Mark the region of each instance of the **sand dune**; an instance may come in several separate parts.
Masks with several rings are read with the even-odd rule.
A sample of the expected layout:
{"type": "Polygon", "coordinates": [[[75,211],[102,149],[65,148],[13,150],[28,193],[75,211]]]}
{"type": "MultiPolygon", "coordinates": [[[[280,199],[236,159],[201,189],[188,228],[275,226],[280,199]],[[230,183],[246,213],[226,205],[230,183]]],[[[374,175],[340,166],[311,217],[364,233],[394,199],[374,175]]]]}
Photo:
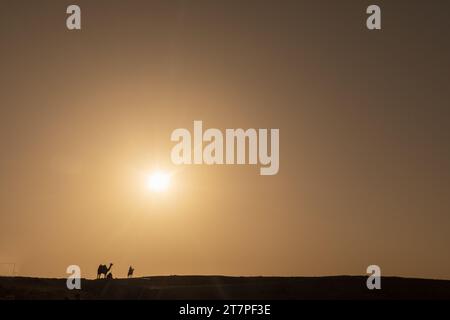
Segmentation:
{"type": "Polygon", "coordinates": [[[382,290],[370,290],[366,289],[366,277],[360,276],[310,277],[236,277],[214,276],[156,276],[131,279],[97,280],[82,279],[82,290],[67,290],[66,285],[66,279],[56,279],[13,277],[0,277],[0,299],[170,299],[450,299],[450,280],[435,280],[387,277],[382,278],[382,290]]]}

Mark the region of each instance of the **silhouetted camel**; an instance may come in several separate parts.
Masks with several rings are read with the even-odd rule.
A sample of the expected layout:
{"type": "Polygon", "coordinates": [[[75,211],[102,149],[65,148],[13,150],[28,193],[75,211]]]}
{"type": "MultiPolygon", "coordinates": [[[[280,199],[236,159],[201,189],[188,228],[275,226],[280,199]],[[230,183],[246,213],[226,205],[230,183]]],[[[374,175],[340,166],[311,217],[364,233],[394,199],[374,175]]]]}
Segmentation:
{"type": "Polygon", "coordinates": [[[132,266],[130,266],[128,272],[128,278],[132,277],[133,276],[134,268],[133,270],[132,266]]]}
{"type": "Polygon", "coordinates": [[[97,279],[100,279],[102,274],[104,275],[104,277],[105,279],[107,275],[113,265],[111,262],[108,268],[106,265],[99,265],[97,275],[97,279]]]}

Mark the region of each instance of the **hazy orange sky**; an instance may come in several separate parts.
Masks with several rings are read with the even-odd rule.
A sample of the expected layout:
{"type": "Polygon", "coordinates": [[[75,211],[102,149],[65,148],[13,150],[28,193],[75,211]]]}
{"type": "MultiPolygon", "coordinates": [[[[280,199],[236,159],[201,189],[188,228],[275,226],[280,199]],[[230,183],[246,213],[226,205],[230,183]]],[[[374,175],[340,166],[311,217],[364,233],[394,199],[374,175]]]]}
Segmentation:
{"type": "Polygon", "coordinates": [[[7,1],[0,2],[0,263],[15,262],[18,275],[64,277],[67,265],[79,264],[83,277],[94,277],[99,263],[114,262],[113,276],[124,277],[130,263],[138,276],[162,274],[292,275],[365,274],[368,264],[380,265],[382,274],[450,279],[450,84],[449,1],[375,1],[382,9],[382,31],[367,31],[365,10],[373,1],[59,1],[7,1]],[[206,128],[280,128],[280,172],[274,176],[260,176],[258,166],[175,166],[170,162],[171,132],[178,127],[192,129],[193,120],[202,120],[206,128]],[[145,176],[157,168],[174,173],[168,192],[152,194],[145,186],[145,176]],[[65,23],[67,5],[77,3],[82,9],[82,31],[67,31],[65,23]]]}

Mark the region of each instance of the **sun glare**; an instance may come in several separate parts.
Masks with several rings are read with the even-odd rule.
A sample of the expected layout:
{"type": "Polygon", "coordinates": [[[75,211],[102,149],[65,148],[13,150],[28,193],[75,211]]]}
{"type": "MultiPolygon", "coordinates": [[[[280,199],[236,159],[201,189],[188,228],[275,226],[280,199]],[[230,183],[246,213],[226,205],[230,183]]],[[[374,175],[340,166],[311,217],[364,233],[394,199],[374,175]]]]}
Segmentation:
{"type": "Polygon", "coordinates": [[[170,176],[168,173],[161,171],[156,171],[148,176],[147,183],[148,188],[152,191],[158,192],[162,192],[167,190],[169,186],[170,182],[170,176]]]}

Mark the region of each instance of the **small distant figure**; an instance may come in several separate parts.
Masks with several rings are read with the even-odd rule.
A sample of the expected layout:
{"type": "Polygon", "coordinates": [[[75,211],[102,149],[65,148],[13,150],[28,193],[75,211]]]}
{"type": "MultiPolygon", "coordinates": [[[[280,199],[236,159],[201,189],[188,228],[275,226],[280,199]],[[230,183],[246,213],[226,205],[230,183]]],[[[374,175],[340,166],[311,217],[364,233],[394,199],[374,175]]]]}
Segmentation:
{"type": "Polygon", "coordinates": [[[105,279],[107,277],[108,273],[113,265],[111,262],[108,268],[106,265],[99,265],[97,275],[97,279],[100,279],[103,273],[105,279]]]}
{"type": "Polygon", "coordinates": [[[130,266],[128,272],[128,278],[132,278],[133,277],[134,269],[133,270],[132,266],[130,266]]]}
{"type": "Polygon", "coordinates": [[[106,279],[111,280],[109,279],[113,279],[113,276],[111,272],[109,272],[106,277],[106,279]]]}

